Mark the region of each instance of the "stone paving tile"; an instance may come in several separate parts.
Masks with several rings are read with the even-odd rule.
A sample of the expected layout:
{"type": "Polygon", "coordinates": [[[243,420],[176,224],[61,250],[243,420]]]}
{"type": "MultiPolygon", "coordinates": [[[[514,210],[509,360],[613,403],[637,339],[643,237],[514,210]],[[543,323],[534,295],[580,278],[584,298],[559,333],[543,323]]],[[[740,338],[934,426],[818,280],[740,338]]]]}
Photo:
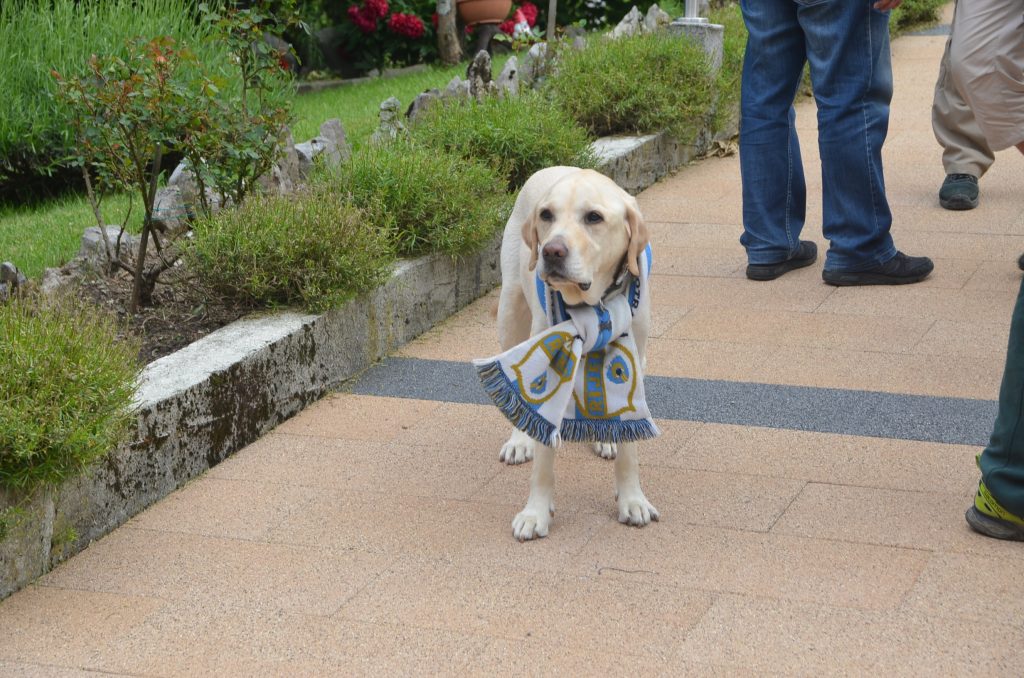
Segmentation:
{"type": "Polygon", "coordinates": [[[211,477],[201,477],[168,496],[126,523],[130,527],[228,538],[258,540],[266,537],[271,530],[291,513],[303,510],[308,501],[307,490],[298,486],[239,481],[223,480],[211,477]]]}
{"type": "Polygon", "coordinates": [[[315,547],[303,547],[129,529],[122,529],[108,536],[39,581],[43,586],[200,602],[215,602],[222,605],[258,606],[273,610],[289,610],[312,614],[331,614],[390,564],[391,559],[362,553],[336,551],[315,547]]]}
{"type": "Polygon", "coordinates": [[[731,252],[723,252],[717,249],[671,246],[662,246],[655,243],[657,260],[657,275],[716,277],[730,277],[738,271],[745,269],[746,261],[742,248],[737,247],[731,252]]]}
{"type": "Polygon", "coordinates": [[[144,622],[147,617],[165,606],[165,601],[153,598],[61,589],[37,586],[29,586],[0,604],[0,660],[79,668],[97,668],[89,664],[102,647],[123,637],[144,622]]]}
{"type": "Polygon", "coordinates": [[[743,279],[723,278],[688,278],[673,276],[661,276],[652,286],[660,304],[682,305],[688,307],[706,307],[751,308],[762,310],[798,311],[809,312],[817,310],[837,289],[824,284],[809,284],[803,277],[814,273],[803,270],[770,282],[756,282],[743,279]]]}
{"type": "Polygon", "coordinates": [[[662,249],[688,251],[698,249],[715,251],[722,255],[739,256],[743,261],[743,252],[738,242],[743,229],[739,222],[728,224],[720,224],[700,222],[659,222],[648,219],[648,225],[655,258],[652,274],[656,277],[662,274],[660,265],[662,249]]]}
{"type": "Polygon", "coordinates": [[[773,533],[788,534],[861,543],[877,544],[942,552],[964,553],[1024,560],[1024,549],[1017,543],[994,540],[973,533],[964,522],[964,513],[973,501],[973,491],[961,493],[920,492],[809,483],[773,527],[773,533]]]}
{"type": "Polygon", "coordinates": [[[965,289],[956,291],[941,289],[910,286],[880,287],[839,288],[816,309],[821,312],[883,317],[897,317],[952,320],[962,322],[983,322],[1008,324],[1017,292],[1016,287],[1002,291],[965,289]]]}
{"type": "Polygon", "coordinates": [[[989,626],[1005,624],[1019,627],[1024,617],[1024,580],[1020,575],[1021,564],[1019,559],[1000,558],[963,554],[934,554],[907,597],[903,607],[926,616],[938,616],[951,619],[968,620],[989,626]]]}
{"type": "Polygon", "coordinates": [[[273,531],[269,538],[274,542],[314,546],[340,550],[349,549],[398,557],[423,557],[477,564],[483,563],[541,571],[562,571],[594,533],[615,518],[559,508],[551,529],[551,537],[523,546],[512,537],[511,522],[525,502],[526,494],[513,505],[484,502],[469,502],[322,491],[315,491],[308,506],[303,512],[295,514],[273,531]]]}
{"type": "Polygon", "coordinates": [[[294,664],[299,675],[423,675],[427,673],[456,674],[469,672],[472,658],[483,650],[487,639],[457,633],[383,625],[371,625],[326,617],[269,611],[261,608],[229,607],[205,608],[188,604],[176,604],[155,614],[116,641],[97,651],[90,662],[91,667],[106,670],[173,675],[192,675],[197,671],[213,674],[221,670],[239,670],[252,675],[262,675],[263,670],[279,666],[284,674],[294,664]]]}
{"type": "Polygon", "coordinates": [[[763,475],[824,483],[904,490],[963,494],[973,492],[977,484],[977,473],[974,457],[979,449],[969,446],[899,440],[720,424],[703,424],[679,446],[678,454],[667,463],[674,466],[725,473],[763,475]]]}
{"type": "Polygon", "coordinates": [[[908,591],[926,562],[928,554],[922,551],[718,528],[685,524],[682,518],[665,517],[661,522],[639,531],[610,525],[594,536],[578,556],[581,571],[624,580],[642,588],[656,582],[669,583],[689,589],[750,594],[757,596],[812,601],[830,605],[870,609],[894,609],[908,591]]]}
{"type": "MultiPolygon", "coordinates": [[[[271,434],[242,450],[234,458],[212,470],[209,477],[218,479],[283,484],[295,486],[341,489],[358,492],[388,492],[399,495],[458,499],[467,497],[487,482],[498,470],[498,464],[480,464],[483,450],[446,442],[466,440],[452,435],[420,439],[419,445],[329,439],[285,434],[271,434]]],[[[488,461],[497,460],[497,447],[492,456],[486,454],[488,461]]]]}
{"type": "Polygon", "coordinates": [[[913,352],[925,355],[973,357],[988,359],[996,364],[1002,364],[1005,360],[1008,342],[1009,328],[1006,323],[966,323],[942,319],[935,322],[913,348],[913,352]]]}
{"type": "Polygon", "coordinates": [[[996,399],[1003,372],[1003,361],[989,356],[958,357],[954,360],[938,360],[928,355],[795,347],[782,347],[766,356],[760,368],[750,374],[751,381],[821,387],[961,398],[996,399]]]}
{"type": "Polygon", "coordinates": [[[441,406],[439,402],[369,396],[357,396],[350,394],[335,394],[325,398],[274,429],[280,433],[349,439],[353,440],[388,441],[399,435],[401,431],[429,416],[441,406]]]}
{"type": "Polygon", "coordinates": [[[510,640],[535,639],[568,647],[599,648],[610,639],[631,639],[620,648],[623,654],[667,657],[673,655],[685,634],[711,606],[712,594],[655,583],[640,588],[623,581],[567,574],[539,574],[504,568],[470,568],[459,565],[425,562],[395,567],[366,588],[338,612],[340,617],[373,624],[389,624],[472,633],[510,640]]]}
{"type": "Polygon", "coordinates": [[[0,674],[8,678],[95,678],[114,675],[119,676],[128,674],[113,674],[106,672],[97,672],[50,665],[15,662],[0,661],[0,674]]]}
{"type": "Polygon", "coordinates": [[[765,381],[764,367],[767,361],[781,349],[765,344],[735,344],[731,343],[681,340],[660,338],[650,344],[647,351],[648,357],[646,375],[737,381],[765,381]]]}
{"type": "Polygon", "coordinates": [[[892,675],[929,677],[943,675],[1017,676],[1020,672],[1020,647],[1024,638],[1024,630],[1006,625],[986,625],[982,634],[976,625],[954,620],[906,612],[852,610],[791,601],[765,600],[726,595],[719,598],[709,612],[686,638],[681,658],[723,665],[781,672],[790,675],[892,675]]]}
{"type": "Polygon", "coordinates": [[[934,323],[927,319],[880,318],[835,314],[723,308],[695,308],[664,334],[665,338],[674,339],[736,343],[799,346],[894,352],[910,352],[927,333],[934,323]]]}
{"type": "MultiPolygon", "coordinates": [[[[766,531],[799,493],[805,481],[760,476],[712,473],[654,466],[641,469],[641,484],[647,497],[666,518],[693,524],[761,531],[766,531]]],[[[591,463],[556,459],[555,472],[555,502],[557,508],[606,515],[611,522],[618,518],[614,495],[614,472],[611,463],[595,458],[591,463]]],[[[524,504],[528,495],[529,469],[510,469],[501,473],[475,495],[475,499],[510,504],[524,504]]]]}
{"type": "MultiPolygon", "coordinates": [[[[1017,262],[1017,257],[1013,256],[1014,253],[1008,253],[1005,261],[985,262],[966,283],[965,289],[972,290],[984,290],[1002,292],[1009,290],[1019,289],[1022,281],[1022,274],[1017,262]]],[[[1008,320],[1004,323],[1008,325],[1008,320]]]]}

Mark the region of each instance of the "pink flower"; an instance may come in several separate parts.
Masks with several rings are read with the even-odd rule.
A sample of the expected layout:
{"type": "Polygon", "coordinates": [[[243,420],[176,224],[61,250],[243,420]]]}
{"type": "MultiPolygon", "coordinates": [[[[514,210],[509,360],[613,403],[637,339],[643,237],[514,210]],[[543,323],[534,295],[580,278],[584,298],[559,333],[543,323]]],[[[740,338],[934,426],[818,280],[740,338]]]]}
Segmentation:
{"type": "Polygon", "coordinates": [[[537,6],[531,2],[527,1],[521,4],[520,9],[530,27],[535,27],[539,11],[537,6]]]}
{"type": "Polygon", "coordinates": [[[425,27],[423,21],[417,16],[411,14],[395,13],[389,17],[387,24],[389,29],[395,33],[413,39],[421,38],[425,33],[425,27]]]}

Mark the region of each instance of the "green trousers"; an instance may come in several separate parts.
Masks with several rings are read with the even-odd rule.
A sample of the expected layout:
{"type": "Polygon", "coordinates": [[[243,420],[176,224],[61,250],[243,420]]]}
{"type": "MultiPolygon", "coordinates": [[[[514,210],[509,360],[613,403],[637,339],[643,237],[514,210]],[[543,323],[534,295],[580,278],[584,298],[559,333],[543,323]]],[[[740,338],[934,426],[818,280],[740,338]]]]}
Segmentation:
{"type": "Polygon", "coordinates": [[[1024,517],[1024,281],[1022,283],[1012,316],[1006,363],[1000,391],[998,412],[989,444],[980,457],[980,466],[984,483],[1001,506],[1017,516],[1024,517]]]}

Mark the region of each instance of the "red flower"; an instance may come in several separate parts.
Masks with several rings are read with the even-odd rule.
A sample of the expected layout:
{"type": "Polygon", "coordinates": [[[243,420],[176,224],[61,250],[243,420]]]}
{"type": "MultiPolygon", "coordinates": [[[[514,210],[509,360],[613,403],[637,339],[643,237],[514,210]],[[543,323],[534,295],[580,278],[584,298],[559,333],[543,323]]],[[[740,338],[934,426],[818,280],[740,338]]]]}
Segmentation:
{"type": "Polygon", "coordinates": [[[531,2],[527,1],[521,4],[520,8],[530,27],[535,27],[539,11],[537,6],[531,2]]]}
{"type": "Polygon", "coordinates": [[[350,19],[357,27],[360,31],[366,34],[373,33],[377,28],[375,16],[369,15],[365,7],[353,5],[347,8],[347,13],[350,19]]]}
{"type": "Polygon", "coordinates": [[[383,19],[387,14],[389,10],[389,6],[387,0],[365,0],[364,5],[364,10],[375,19],[383,19]]]}
{"type": "Polygon", "coordinates": [[[439,21],[439,17],[437,12],[436,12],[432,14],[431,19],[432,24],[435,30],[437,29],[439,21]]]}
{"type": "Polygon", "coordinates": [[[417,16],[411,14],[395,13],[389,17],[387,24],[389,29],[395,33],[413,39],[421,38],[425,32],[425,26],[421,19],[417,16]]]}
{"type": "Polygon", "coordinates": [[[514,31],[515,21],[514,19],[509,19],[499,24],[499,30],[504,33],[508,35],[512,35],[514,31]]]}

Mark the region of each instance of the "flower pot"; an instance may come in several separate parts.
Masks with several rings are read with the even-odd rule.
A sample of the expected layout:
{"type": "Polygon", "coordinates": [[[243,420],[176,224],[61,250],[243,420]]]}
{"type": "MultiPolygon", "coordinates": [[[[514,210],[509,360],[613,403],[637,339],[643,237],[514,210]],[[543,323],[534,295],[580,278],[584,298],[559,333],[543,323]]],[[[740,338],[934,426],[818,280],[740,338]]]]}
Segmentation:
{"type": "Polygon", "coordinates": [[[485,24],[499,24],[505,20],[511,10],[512,0],[457,0],[457,9],[459,17],[466,25],[485,24]]]}

